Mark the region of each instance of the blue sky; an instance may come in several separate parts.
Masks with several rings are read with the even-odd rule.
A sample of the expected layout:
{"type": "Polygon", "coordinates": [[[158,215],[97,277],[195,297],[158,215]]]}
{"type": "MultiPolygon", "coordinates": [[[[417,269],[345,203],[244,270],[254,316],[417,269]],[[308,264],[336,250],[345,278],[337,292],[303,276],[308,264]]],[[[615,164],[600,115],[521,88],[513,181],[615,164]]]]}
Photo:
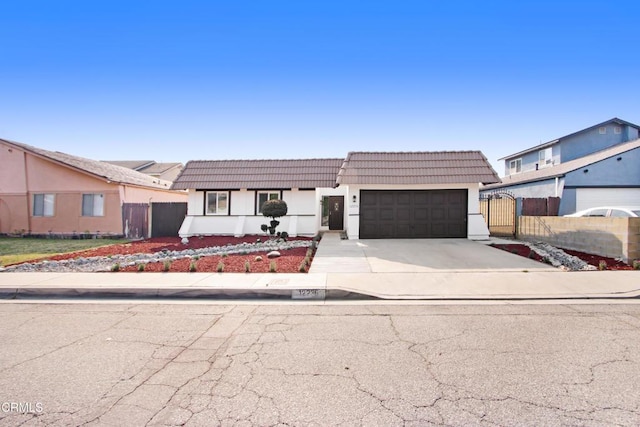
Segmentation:
{"type": "Polygon", "coordinates": [[[343,157],[349,151],[482,150],[501,175],[504,169],[496,159],[615,117],[640,124],[639,80],[640,76],[640,32],[636,27],[640,6],[637,1],[348,1],[118,1],[50,1],[10,0],[0,4],[0,94],[0,137],[95,159],[149,159],[184,162],[197,159],[343,157]]]}

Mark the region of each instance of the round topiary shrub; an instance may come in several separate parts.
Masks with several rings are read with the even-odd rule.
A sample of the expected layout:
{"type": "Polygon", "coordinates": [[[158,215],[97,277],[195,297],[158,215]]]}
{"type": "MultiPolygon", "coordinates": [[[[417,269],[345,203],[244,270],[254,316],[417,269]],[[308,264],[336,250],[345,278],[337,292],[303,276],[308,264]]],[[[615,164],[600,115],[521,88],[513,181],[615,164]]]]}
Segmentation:
{"type": "Polygon", "coordinates": [[[262,231],[267,232],[267,230],[271,236],[275,235],[276,231],[276,227],[281,223],[275,219],[286,215],[288,210],[286,202],[282,200],[267,200],[262,206],[262,212],[263,216],[272,218],[269,226],[264,223],[261,227],[262,231]]]}
{"type": "Polygon", "coordinates": [[[263,216],[268,217],[275,219],[286,215],[288,210],[286,202],[282,200],[267,200],[262,206],[262,212],[263,216]]]}

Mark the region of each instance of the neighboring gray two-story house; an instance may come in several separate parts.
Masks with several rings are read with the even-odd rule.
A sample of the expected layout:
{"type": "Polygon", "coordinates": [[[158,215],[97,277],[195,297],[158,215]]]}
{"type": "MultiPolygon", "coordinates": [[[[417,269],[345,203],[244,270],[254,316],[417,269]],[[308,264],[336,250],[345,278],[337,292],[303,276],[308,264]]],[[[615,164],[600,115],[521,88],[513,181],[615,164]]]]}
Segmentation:
{"type": "Polygon", "coordinates": [[[591,207],[603,205],[621,205],[640,204],[640,145],[639,134],[640,126],[617,118],[613,118],[585,129],[499,159],[505,161],[505,174],[501,183],[485,186],[481,189],[481,193],[499,190],[507,190],[517,197],[534,198],[561,197],[559,216],[591,207]]]}

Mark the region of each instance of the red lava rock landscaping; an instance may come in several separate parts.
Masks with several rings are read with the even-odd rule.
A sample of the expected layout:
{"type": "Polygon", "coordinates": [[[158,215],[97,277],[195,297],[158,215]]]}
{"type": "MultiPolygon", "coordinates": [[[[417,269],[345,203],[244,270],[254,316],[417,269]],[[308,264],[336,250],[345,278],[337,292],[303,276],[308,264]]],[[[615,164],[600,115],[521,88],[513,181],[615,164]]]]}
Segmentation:
{"type": "MultiPolygon", "coordinates": [[[[172,237],[154,238],[122,244],[113,245],[49,257],[48,260],[57,261],[69,259],[116,255],[129,255],[143,253],[156,253],[164,250],[173,251],[249,243],[254,243],[259,239],[265,241],[269,237],[254,235],[247,235],[243,237],[223,236],[206,236],[189,238],[189,244],[182,244],[180,237],[172,237]]],[[[196,272],[217,272],[219,261],[224,263],[224,272],[245,273],[245,262],[249,260],[251,273],[263,273],[270,272],[270,265],[272,260],[267,258],[268,250],[246,254],[230,254],[224,257],[220,256],[204,256],[196,261],[196,272]],[[260,261],[255,260],[258,255],[264,260],[260,261]]],[[[274,259],[277,273],[299,273],[307,253],[307,248],[280,249],[281,256],[274,259]]],[[[189,272],[192,259],[181,259],[172,262],[169,272],[189,272]]],[[[164,268],[163,262],[145,264],[145,272],[162,272],[164,268]]],[[[138,272],[137,266],[123,267],[119,271],[128,272],[138,272]]],[[[288,238],[288,240],[312,240],[305,237],[288,238]]]]}
{"type": "Polygon", "coordinates": [[[526,245],[522,244],[491,244],[490,246],[509,252],[540,262],[543,262],[543,258],[540,256],[526,245]]]}
{"type": "Polygon", "coordinates": [[[606,270],[633,270],[633,267],[621,261],[611,258],[586,253],[567,249],[561,249],[571,255],[575,256],[592,265],[599,268],[601,260],[606,263],[606,270]]]}
{"type": "MultiPolygon", "coordinates": [[[[586,253],[562,248],[566,253],[577,257],[591,265],[599,268],[600,264],[600,260],[606,262],[606,270],[633,270],[633,267],[620,261],[614,259],[586,253]]],[[[542,257],[530,249],[527,245],[521,244],[493,244],[490,246],[503,250],[544,263],[542,257]]]]}
{"type": "MultiPolygon", "coordinates": [[[[180,237],[166,237],[152,238],[144,240],[95,248],[77,252],[52,256],[46,259],[56,261],[81,257],[109,256],[110,255],[128,255],[140,253],[153,253],[160,252],[164,250],[175,251],[190,249],[198,249],[216,246],[224,246],[229,244],[233,245],[243,243],[253,243],[260,239],[264,241],[269,237],[253,235],[247,235],[243,237],[223,236],[207,236],[190,238],[187,245],[182,244],[180,237]]],[[[298,237],[288,239],[291,240],[311,240],[310,238],[298,237]]]]}
{"type": "MultiPolygon", "coordinates": [[[[307,252],[307,248],[295,248],[288,250],[280,250],[281,256],[272,260],[266,257],[267,252],[256,252],[245,255],[238,255],[232,254],[225,257],[219,256],[210,256],[202,257],[195,262],[197,272],[217,272],[217,267],[220,262],[224,263],[224,268],[223,272],[241,273],[245,273],[245,262],[249,261],[251,273],[269,273],[271,261],[275,262],[277,273],[299,273],[300,264],[304,261],[307,252]],[[262,261],[255,261],[257,256],[262,256],[262,261]]],[[[169,272],[189,272],[190,266],[192,260],[188,259],[181,259],[172,262],[170,268],[169,272]]],[[[145,272],[163,272],[164,266],[162,262],[150,263],[145,265],[145,272]]],[[[120,271],[125,272],[138,272],[136,265],[131,267],[121,268],[120,271]]]]}

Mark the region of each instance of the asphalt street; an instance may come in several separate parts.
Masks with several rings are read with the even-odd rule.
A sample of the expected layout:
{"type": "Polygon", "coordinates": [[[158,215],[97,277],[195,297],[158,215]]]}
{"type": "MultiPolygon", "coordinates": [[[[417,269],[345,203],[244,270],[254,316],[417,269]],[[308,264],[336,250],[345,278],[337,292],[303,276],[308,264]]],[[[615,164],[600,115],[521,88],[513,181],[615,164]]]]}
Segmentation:
{"type": "Polygon", "coordinates": [[[256,305],[162,304],[32,304],[4,303],[0,305],[0,425],[112,425],[116,426],[168,425],[207,426],[329,425],[546,426],[640,426],[640,304],[524,305],[338,305],[288,304],[256,305]]]}

